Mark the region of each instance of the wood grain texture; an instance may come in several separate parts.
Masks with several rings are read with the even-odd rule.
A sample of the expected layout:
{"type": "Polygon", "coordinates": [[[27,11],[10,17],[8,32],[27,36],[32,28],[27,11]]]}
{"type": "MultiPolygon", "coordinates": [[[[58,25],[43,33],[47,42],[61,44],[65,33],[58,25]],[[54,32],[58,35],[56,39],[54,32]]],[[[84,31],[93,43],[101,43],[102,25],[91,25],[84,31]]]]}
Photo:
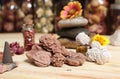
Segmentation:
{"type": "MultiPolygon", "coordinates": [[[[29,63],[25,54],[23,55],[17,55],[13,56],[13,60],[18,63],[18,67],[12,70],[13,71],[5,72],[4,74],[0,74],[0,79],[120,79],[120,47],[118,46],[113,46],[109,45],[108,48],[111,54],[112,54],[112,58],[109,63],[107,63],[103,65],[98,65],[94,63],[89,62],[85,62],[82,66],[75,67],[66,65],[63,65],[63,67],[51,67],[53,66],[45,67],[37,67],[29,63]]],[[[4,43],[6,41],[10,42],[14,42],[16,41],[23,45],[23,38],[22,33],[14,33],[10,34],[6,33],[8,34],[0,34],[0,51],[3,51],[4,43]]],[[[36,33],[35,38],[36,43],[37,43],[40,41],[38,40],[41,34],[37,34],[36,33]]]]}

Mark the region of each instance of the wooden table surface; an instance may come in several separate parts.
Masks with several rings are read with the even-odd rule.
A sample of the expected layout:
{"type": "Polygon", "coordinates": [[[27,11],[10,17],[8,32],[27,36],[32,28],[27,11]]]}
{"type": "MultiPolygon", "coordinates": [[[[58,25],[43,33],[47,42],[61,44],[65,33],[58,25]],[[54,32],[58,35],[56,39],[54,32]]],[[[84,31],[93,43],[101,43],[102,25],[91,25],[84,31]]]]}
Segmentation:
{"type": "MultiPolygon", "coordinates": [[[[107,63],[103,65],[98,65],[94,63],[88,62],[87,61],[81,66],[76,67],[65,65],[62,66],[64,67],[55,67],[51,66],[47,67],[37,67],[31,64],[27,61],[27,58],[25,54],[23,55],[17,55],[13,56],[13,60],[16,62],[18,62],[18,67],[12,70],[13,71],[6,72],[2,74],[0,74],[0,79],[120,79],[120,47],[118,46],[113,46],[109,45],[108,48],[111,54],[112,54],[112,58],[109,63],[107,63]]],[[[4,34],[0,34],[0,51],[3,51],[4,43],[6,41],[10,42],[8,43],[14,42],[16,41],[20,43],[20,45],[23,45],[23,38],[22,33],[6,33],[4,34]]],[[[37,44],[39,40],[39,38],[41,34],[38,33],[37,35],[36,33],[35,40],[37,44]]]]}

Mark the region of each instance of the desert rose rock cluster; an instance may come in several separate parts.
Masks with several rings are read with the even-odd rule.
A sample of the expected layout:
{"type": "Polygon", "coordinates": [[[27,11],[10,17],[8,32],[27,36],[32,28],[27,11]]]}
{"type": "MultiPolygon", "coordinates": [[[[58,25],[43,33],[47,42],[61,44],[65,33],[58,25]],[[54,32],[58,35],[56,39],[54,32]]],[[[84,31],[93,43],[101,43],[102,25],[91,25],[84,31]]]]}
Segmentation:
{"type": "Polygon", "coordinates": [[[30,51],[26,53],[26,55],[30,61],[36,65],[41,67],[45,67],[51,65],[52,65],[56,67],[60,67],[64,65],[62,64],[67,64],[73,66],[79,66],[83,64],[85,62],[86,58],[83,54],[74,52],[73,51],[69,51],[63,46],[61,46],[60,42],[56,39],[54,35],[50,34],[46,34],[46,35],[41,36],[39,40],[39,44],[34,45],[30,51]]]}

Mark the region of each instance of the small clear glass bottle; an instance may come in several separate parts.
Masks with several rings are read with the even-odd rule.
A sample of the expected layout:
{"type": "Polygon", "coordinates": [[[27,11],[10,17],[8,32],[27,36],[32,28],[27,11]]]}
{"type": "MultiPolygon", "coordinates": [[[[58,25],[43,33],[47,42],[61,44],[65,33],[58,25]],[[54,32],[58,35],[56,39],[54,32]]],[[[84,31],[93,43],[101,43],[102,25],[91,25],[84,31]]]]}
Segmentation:
{"type": "Polygon", "coordinates": [[[31,49],[35,42],[35,32],[33,26],[33,24],[24,24],[22,28],[23,35],[24,39],[24,49],[27,51],[31,50],[31,49]]]}

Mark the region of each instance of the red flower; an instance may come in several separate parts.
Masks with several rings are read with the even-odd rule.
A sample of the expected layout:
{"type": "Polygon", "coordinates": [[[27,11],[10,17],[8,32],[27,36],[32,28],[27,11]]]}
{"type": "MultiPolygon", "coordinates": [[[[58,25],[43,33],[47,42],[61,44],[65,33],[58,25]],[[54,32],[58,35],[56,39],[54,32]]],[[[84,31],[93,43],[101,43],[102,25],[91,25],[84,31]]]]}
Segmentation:
{"type": "Polygon", "coordinates": [[[79,16],[83,15],[82,14],[82,10],[83,12],[82,7],[82,6],[80,2],[76,1],[72,2],[70,2],[67,4],[68,5],[64,7],[60,14],[60,17],[63,19],[73,18],[79,16]]]}

